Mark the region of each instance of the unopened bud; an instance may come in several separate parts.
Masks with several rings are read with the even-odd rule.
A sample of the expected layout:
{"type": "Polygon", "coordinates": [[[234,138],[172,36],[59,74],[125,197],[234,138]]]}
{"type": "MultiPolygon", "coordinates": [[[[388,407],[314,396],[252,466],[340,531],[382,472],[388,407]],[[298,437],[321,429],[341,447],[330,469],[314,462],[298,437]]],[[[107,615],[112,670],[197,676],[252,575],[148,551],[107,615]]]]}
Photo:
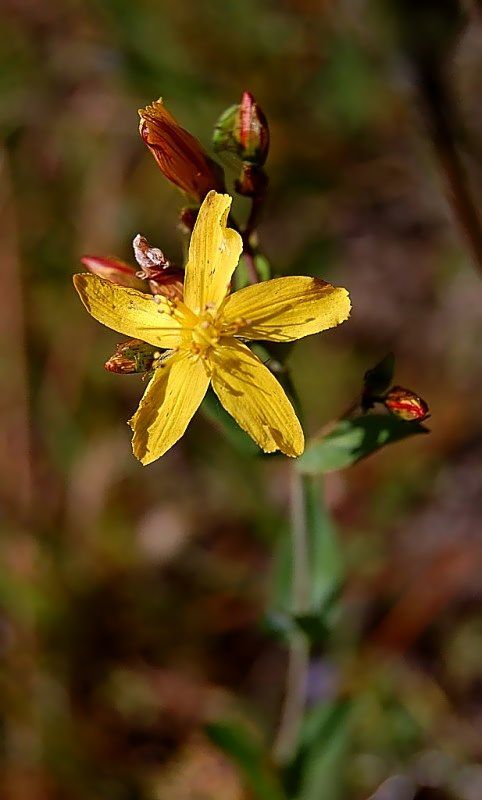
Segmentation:
{"type": "Polygon", "coordinates": [[[156,358],[160,355],[158,350],[151,345],[136,339],[130,339],[118,345],[114,354],[105,364],[105,370],[120,374],[144,373],[150,370],[156,358]]]}
{"type": "Polygon", "coordinates": [[[81,258],[81,263],[92,273],[115,284],[130,288],[134,288],[140,291],[146,291],[146,284],[136,276],[136,272],[135,268],[119,259],[112,257],[105,257],[88,255],[81,258]]]}
{"type": "Polygon", "coordinates": [[[429,412],[429,408],[426,402],[412,391],[400,386],[394,386],[387,394],[383,401],[386,408],[393,414],[407,421],[421,421],[425,419],[429,412]]]}
{"type": "Polygon", "coordinates": [[[178,124],[174,117],[167,110],[160,99],[138,111],[141,119],[139,129],[141,137],[148,147],[166,178],[201,203],[207,193],[212,189],[222,193],[224,189],[224,175],[221,167],[209,157],[198,140],[178,124]]]}
{"type": "Polygon", "coordinates": [[[216,152],[233,154],[238,157],[241,161],[260,166],[265,163],[269,150],[269,128],[266,116],[253,97],[249,92],[243,92],[241,103],[230,107],[221,115],[216,125],[213,138],[213,144],[216,152]]]}

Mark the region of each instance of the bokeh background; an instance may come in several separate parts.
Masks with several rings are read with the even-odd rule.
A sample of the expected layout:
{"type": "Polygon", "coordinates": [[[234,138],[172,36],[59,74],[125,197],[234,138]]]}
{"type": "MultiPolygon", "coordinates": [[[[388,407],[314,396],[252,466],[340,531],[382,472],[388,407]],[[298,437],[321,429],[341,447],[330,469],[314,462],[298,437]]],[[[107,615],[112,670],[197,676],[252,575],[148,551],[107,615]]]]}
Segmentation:
{"type": "MultiPolygon", "coordinates": [[[[206,722],[238,718],[267,746],[274,736],[285,682],[286,652],[265,621],[273,589],[273,555],[287,535],[288,471],[283,458],[251,458],[236,451],[213,422],[198,414],[182,442],[160,462],[143,469],[131,456],[127,421],[143,389],[141,377],[110,375],[102,367],[120,338],[87,317],[70,281],[83,253],[112,254],[132,261],[130,242],[139,231],[178,263],[183,258],[177,218],[183,198],[163,177],[137,134],[137,109],[162,94],[168,108],[208,147],[216,117],[246,89],[253,93],[271,121],[270,191],[260,231],[262,245],[278,273],[316,274],[350,289],[354,308],[351,320],[333,332],[298,343],[289,355],[292,372],[311,434],[343,410],[358,394],[364,371],[392,349],[397,358],[396,381],[419,392],[431,404],[430,435],[403,442],[326,479],[327,504],[336,521],[345,568],[340,608],[332,633],[317,648],[308,679],[310,704],[335,697],[348,672],[357,708],[339,738],[328,737],[314,760],[329,764],[318,792],[303,800],[406,800],[414,797],[477,800],[482,796],[482,473],[482,284],[470,249],[455,220],[413,61],[376,4],[357,0],[198,0],[113,0],[106,2],[3,0],[0,15],[0,251],[1,411],[0,516],[1,800],[238,800],[249,797],[238,771],[204,733],[206,722]]],[[[482,26],[476,5],[465,4],[466,20],[444,63],[457,117],[458,148],[476,204],[482,200],[480,89],[482,26]]]]}

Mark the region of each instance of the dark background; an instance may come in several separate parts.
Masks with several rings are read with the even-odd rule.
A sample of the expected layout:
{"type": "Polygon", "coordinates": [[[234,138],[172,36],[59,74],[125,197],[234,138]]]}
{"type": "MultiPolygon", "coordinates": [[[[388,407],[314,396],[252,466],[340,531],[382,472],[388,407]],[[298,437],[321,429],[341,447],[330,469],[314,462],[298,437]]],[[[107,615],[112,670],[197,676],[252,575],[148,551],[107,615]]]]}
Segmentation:
{"type": "MultiPolygon", "coordinates": [[[[183,198],[163,177],[138,136],[136,109],[161,95],[178,120],[208,147],[215,118],[246,89],[254,94],[270,120],[272,145],[267,167],[271,184],[259,238],[277,273],[316,274],[349,289],[355,309],[348,324],[295,345],[289,359],[310,434],[351,404],[365,371],[392,349],[397,357],[396,380],[420,393],[431,406],[430,434],[394,446],[326,480],[327,501],[338,525],[346,570],[342,607],[329,645],[318,652],[308,686],[315,700],[335,693],[346,672],[353,676],[357,709],[322,800],[364,800],[389,778],[384,798],[412,798],[411,782],[434,786],[462,800],[478,800],[482,792],[482,631],[481,594],[482,438],[481,403],[482,283],[448,199],[446,141],[433,150],[433,120],[424,105],[415,17],[407,42],[374,3],[247,0],[67,2],[4,0],[0,14],[1,396],[1,542],[0,601],[2,800],[241,800],[239,776],[202,733],[205,722],[235,715],[269,743],[276,726],[285,673],[285,651],[260,623],[270,601],[273,553],[286,533],[288,482],[285,460],[242,458],[204,416],[198,414],[183,441],[159,462],[144,469],[132,458],[127,423],[144,388],[140,378],[109,375],[102,367],[120,338],[87,317],[70,281],[84,252],[132,258],[130,241],[139,231],[176,261],[182,260],[178,215],[183,198]]],[[[455,107],[448,112],[476,202],[482,197],[481,142],[482,23],[474,7],[466,5],[468,26],[450,22],[453,37],[440,58],[455,107]]]]}

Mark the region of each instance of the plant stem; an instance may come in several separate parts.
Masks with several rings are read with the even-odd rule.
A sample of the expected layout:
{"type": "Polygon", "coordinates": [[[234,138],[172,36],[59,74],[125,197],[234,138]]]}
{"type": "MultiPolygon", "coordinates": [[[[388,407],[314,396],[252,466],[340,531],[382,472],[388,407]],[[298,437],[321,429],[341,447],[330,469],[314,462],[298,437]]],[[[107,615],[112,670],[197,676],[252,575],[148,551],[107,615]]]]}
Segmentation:
{"type": "Polygon", "coordinates": [[[446,181],[448,198],[456,222],[466,242],[476,269],[482,277],[482,222],[469,186],[465,169],[455,143],[457,126],[457,110],[439,68],[430,64],[416,64],[415,68],[420,95],[426,115],[428,129],[434,151],[441,171],[446,181]]]}
{"type": "Polygon", "coordinates": [[[259,277],[253,253],[251,248],[249,245],[244,248],[243,255],[246,265],[248,277],[251,284],[259,282],[259,277]]]}
{"type": "MultiPolygon", "coordinates": [[[[286,764],[292,759],[297,740],[304,710],[309,663],[309,645],[306,635],[300,630],[295,628],[290,636],[285,696],[279,725],[273,749],[273,757],[277,763],[286,764]]],[[[308,613],[310,608],[310,579],[304,477],[297,472],[296,466],[292,466],[291,475],[290,510],[291,522],[292,566],[292,608],[294,616],[301,616],[308,613]]]]}
{"type": "Polygon", "coordinates": [[[266,195],[266,189],[254,195],[251,199],[251,206],[249,215],[244,230],[242,231],[243,247],[243,254],[245,258],[249,279],[251,283],[255,283],[259,282],[259,276],[254,258],[256,243],[256,230],[260,217],[266,195]]]}

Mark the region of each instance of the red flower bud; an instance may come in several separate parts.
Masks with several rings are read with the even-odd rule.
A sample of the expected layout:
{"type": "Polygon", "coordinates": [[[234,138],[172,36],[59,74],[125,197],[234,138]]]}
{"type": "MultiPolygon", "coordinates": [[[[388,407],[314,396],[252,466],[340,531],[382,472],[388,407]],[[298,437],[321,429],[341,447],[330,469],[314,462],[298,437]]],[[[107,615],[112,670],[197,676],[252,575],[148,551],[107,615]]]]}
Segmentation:
{"type": "Polygon", "coordinates": [[[130,288],[134,288],[146,292],[146,284],[136,276],[136,272],[135,268],[117,258],[86,255],[81,258],[81,262],[90,272],[115,284],[130,288]]]}
{"type": "Polygon", "coordinates": [[[242,96],[240,104],[232,106],[223,113],[216,124],[213,141],[215,151],[231,153],[238,157],[241,161],[260,167],[265,163],[269,149],[269,126],[265,115],[251,94],[245,91],[242,96]]]}
{"type": "Polygon", "coordinates": [[[412,391],[400,386],[394,386],[387,394],[383,401],[386,408],[393,414],[407,421],[421,421],[425,419],[429,412],[429,408],[426,402],[412,391]]]}
{"type": "Polygon", "coordinates": [[[104,365],[106,370],[112,372],[120,374],[129,374],[146,372],[150,370],[158,352],[155,347],[139,340],[135,339],[130,339],[118,345],[114,354],[104,365]]]}
{"type": "Polygon", "coordinates": [[[173,116],[166,110],[161,99],[138,111],[141,119],[139,129],[141,137],[148,147],[165,177],[200,203],[211,189],[222,193],[224,189],[224,176],[221,167],[209,157],[197,139],[179,125],[173,116]]]}

